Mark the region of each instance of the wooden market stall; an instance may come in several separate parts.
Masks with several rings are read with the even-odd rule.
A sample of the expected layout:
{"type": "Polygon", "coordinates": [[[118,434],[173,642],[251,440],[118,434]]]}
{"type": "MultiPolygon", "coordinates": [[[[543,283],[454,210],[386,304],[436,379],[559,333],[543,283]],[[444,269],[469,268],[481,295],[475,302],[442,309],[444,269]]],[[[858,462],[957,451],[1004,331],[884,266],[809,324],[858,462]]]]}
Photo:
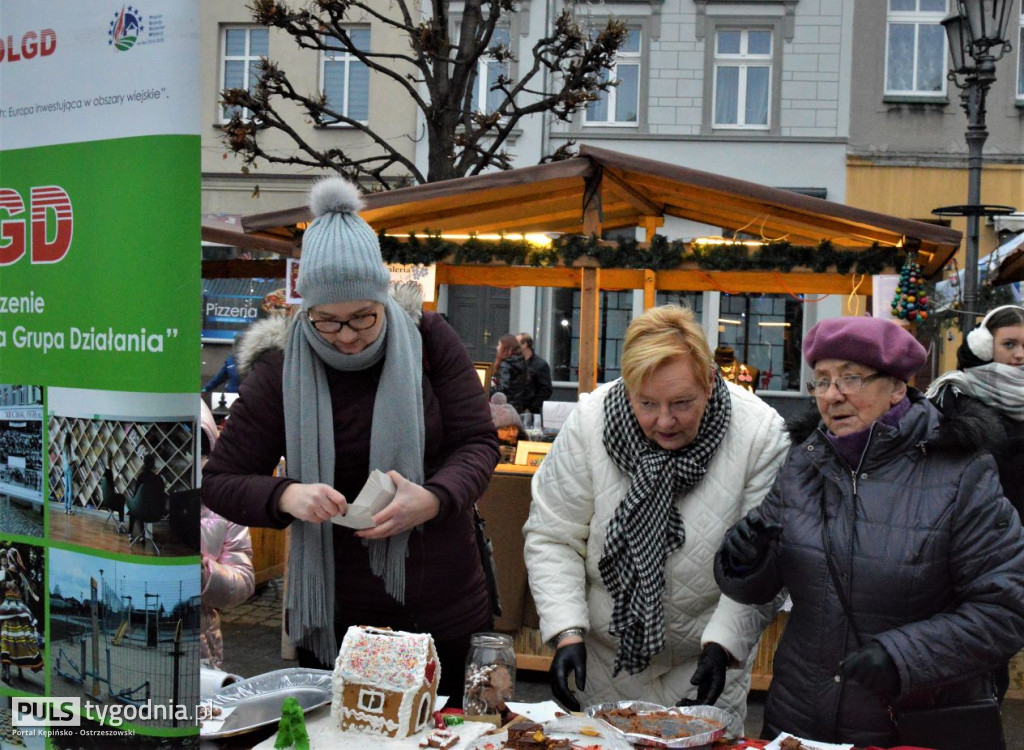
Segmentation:
{"type": "MultiPolygon", "coordinates": [[[[584,145],[576,157],[558,162],[369,194],[361,216],[379,232],[398,237],[429,232],[457,235],[492,233],[564,233],[600,236],[602,232],[627,227],[642,227],[649,243],[668,215],[734,231],[755,231],[766,239],[783,239],[792,245],[817,245],[825,240],[840,249],[866,251],[878,246],[915,251],[927,277],[935,275],[959,248],[961,233],[946,227],[889,216],[750,182],[584,145]]],[[[580,258],[575,267],[508,266],[504,263],[461,265],[445,262],[437,263],[436,283],[450,285],[572,287],[582,291],[579,391],[588,393],[597,386],[598,304],[601,290],[642,289],[646,306],[653,306],[657,291],[727,291],[734,293],[847,294],[870,289],[856,273],[815,272],[807,268],[772,268],[742,271],[716,271],[691,265],[659,270],[599,266],[587,258],[580,258]]],[[[224,244],[273,251],[285,257],[300,257],[301,231],[312,216],[306,206],[244,217],[233,223],[217,216],[204,218],[202,238],[224,244]]],[[[284,277],[284,261],[228,261],[203,263],[203,277],[284,277]]]]}
{"type": "MultiPolygon", "coordinates": [[[[958,249],[962,233],[946,227],[889,216],[754,183],[584,145],[576,157],[563,161],[366,195],[362,217],[380,233],[398,238],[431,233],[446,235],[556,233],[599,237],[608,230],[639,227],[646,237],[640,248],[650,247],[667,215],[736,232],[753,233],[766,240],[870,255],[880,248],[897,250],[891,258],[914,251],[927,276],[934,276],[958,249]]],[[[623,267],[614,261],[600,264],[593,253],[580,255],[570,265],[547,258],[546,265],[514,265],[494,260],[469,264],[456,262],[454,252],[436,262],[436,285],[560,287],[581,290],[579,393],[597,388],[600,291],[605,290],[642,289],[645,307],[654,306],[658,291],[720,291],[732,293],[833,294],[870,294],[870,276],[853,265],[844,269],[796,267],[783,261],[745,270],[716,270],[699,261],[663,264],[659,268],[623,267]]],[[[521,668],[546,669],[549,652],[539,638],[529,604],[520,532],[529,504],[529,473],[502,466],[479,504],[495,538],[503,600],[509,608],[498,626],[515,632],[521,668]]],[[[307,207],[230,219],[204,216],[204,240],[279,253],[281,260],[203,262],[203,277],[284,277],[285,257],[300,257],[301,232],[311,217],[307,207]]],[[[770,678],[771,656],[782,625],[781,618],[766,631],[754,676],[754,688],[764,688],[770,678]]],[[[896,272],[892,265],[871,272],[896,272]]]]}

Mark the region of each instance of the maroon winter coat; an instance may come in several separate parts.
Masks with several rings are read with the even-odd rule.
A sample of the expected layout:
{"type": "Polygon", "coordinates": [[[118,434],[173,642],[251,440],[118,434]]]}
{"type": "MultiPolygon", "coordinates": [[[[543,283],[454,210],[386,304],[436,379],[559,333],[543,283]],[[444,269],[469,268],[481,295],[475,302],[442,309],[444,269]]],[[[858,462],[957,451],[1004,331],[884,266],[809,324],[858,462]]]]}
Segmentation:
{"type": "MultiPolygon", "coordinates": [[[[453,329],[436,313],[425,312],[419,325],[423,339],[425,438],[425,487],[440,498],[440,515],[413,531],[409,540],[404,608],[384,592],[383,581],[371,573],[366,546],[346,527],[334,526],[336,620],[371,625],[391,625],[431,632],[438,639],[454,638],[489,627],[491,618],[482,568],[474,534],[473,505],[484,491],[500,455],[486,395],[467,352],[453,329]]],[[[284,528],[295,519],[278,509],[278,501],[290,479],[270,476],[286,450],[282,392],[284,323],[274,322],[255,328],[250,335],[267,339],[251,345],[256,351],[216,446],[203,472],[203,502],[231,521],[249,526],[284,528]]],[[[369,476],[370,429],[377,384],[383,363],[361,372],[343,372],[326,368],[334,411],[336,459],[334,488],[353,501],[369,476]]]]}

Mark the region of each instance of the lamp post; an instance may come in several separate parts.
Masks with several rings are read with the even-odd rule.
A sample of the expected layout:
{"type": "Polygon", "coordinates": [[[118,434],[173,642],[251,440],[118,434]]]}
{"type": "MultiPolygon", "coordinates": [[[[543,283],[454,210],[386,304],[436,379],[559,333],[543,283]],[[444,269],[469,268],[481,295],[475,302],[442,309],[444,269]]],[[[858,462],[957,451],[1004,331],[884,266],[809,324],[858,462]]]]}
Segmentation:
{"type": "Polygon", "coordinates": [[[961,105],[969,118],[966,136],[968,148],[968,204],[964,206],[935,210],[946,215],[953,213],[967,217],[967,237],[963,292],[964,330],[972,326],[977,301],[979,222],[980,216],[1004,213],[1005,207],[985,206],[981,204],[981,174],[984,144],[987,138],[985,104],[988,89],[995,80],[995,64],[1010,48],[1006,30],[1013,0],[955,0],[957,13],[943,20],[952,60],[952,67],[946,76],[961,92],[961,105]]]}

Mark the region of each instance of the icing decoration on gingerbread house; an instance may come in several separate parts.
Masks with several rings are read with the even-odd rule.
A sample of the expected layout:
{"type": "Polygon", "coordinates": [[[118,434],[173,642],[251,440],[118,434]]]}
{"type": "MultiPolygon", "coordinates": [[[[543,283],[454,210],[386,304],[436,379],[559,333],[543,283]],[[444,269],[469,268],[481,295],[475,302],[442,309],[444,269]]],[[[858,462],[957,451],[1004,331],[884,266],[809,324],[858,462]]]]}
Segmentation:
{"type": "Polygon", "coordinates": [[[440,674],[440,667],[432,637],[428,634],[414,633],[362,626],[349,627],[343,640],[335,665],[332,678],[333,695],[331,713],[339,730],[374,734],[397,739],[420,733],[427,726],[432,716],[440,674]]]}

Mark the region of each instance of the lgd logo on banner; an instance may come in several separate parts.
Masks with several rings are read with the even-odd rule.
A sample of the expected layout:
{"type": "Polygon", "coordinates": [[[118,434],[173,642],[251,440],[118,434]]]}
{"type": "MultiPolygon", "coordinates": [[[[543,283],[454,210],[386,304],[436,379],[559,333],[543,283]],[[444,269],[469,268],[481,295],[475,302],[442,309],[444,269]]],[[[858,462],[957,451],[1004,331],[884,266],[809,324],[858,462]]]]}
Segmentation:
{"type": "Polygon", "coordinates": [[[77,727],[81,724],[80,714],[81,714],[80,698],[28,698],[12,697],[12,726],[17,727],[44,727],[48,726],[77,727]]]}

